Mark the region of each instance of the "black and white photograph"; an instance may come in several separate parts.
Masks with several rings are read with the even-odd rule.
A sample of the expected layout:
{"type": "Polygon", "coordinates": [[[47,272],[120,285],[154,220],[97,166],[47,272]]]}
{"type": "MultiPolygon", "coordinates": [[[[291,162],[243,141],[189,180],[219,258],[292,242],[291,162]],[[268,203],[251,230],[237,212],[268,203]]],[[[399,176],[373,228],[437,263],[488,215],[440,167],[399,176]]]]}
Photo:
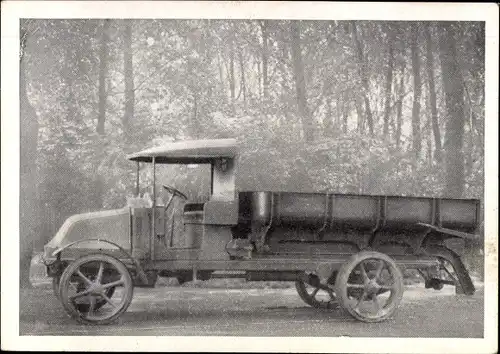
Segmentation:
{"type": "Polygon", "coordinates": [[[492,352],[497,352],[498,282],[498,8],[496,4],[252,2],[152,2],[5,1],[2,6],[2,349],[78,350],[356,352],[492,352]]]}

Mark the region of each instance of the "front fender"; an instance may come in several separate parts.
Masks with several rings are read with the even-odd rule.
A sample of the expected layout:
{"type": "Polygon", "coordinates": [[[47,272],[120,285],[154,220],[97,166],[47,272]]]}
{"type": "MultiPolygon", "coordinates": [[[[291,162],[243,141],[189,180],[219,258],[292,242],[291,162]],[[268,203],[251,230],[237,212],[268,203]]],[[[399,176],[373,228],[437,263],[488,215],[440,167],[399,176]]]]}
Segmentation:
{"type": "MultiPolygon", "coordinates": [[[[130,208],[126,208],[80,214],[69,217],[63,224],[56,234],[44,247],[44,257],[47,261],[54,260],[55,256],[54,252],[70,244],[84,240],[99,239],[109,241],[130,252],[131,245],[130,240],[130,208]]],[[[89,243],[75,245],[75,247],[93,250],[102,249],[103,244],[89,243]]],[[[104,245],[105,248],[110,248],[110,245],[104,245]]]]}
{"type": "Polygon", "coordinates": [[[98,243],[110,245],[114,247],[120,251],[123,256],[132,262],[135,267],[137,274],[141,280],[143,284],[148,284],[149,282],[145,272],[139,262],[135,258],[131,256],[129,252],[116,243],[107,240],[95,239],[81,239],[83,240],[76,241],[59,248],[52,253],[52,256],[60,259],[60,254],[65,250],[75,246],[79,244],[86,243],[98,243]]]}

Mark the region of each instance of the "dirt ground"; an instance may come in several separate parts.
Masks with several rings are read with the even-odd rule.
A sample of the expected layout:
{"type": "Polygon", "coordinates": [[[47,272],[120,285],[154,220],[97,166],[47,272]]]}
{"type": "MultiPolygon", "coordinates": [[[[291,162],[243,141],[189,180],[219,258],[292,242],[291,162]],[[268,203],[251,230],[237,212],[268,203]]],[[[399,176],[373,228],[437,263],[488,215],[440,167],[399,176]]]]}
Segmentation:
{"type": "Polygon", "coordinates": [[[483,290],[480,285],[474,296],[454,295],[454,288],[446,286],[442,291],[427,289],[418,284],[407,287],[403,300],[394,316],[385,322],[376,324],[358,322],[339,309],[327,311],[311,308],[302,302],[294,288],[278,289],[240,289],[208,288],[188,286],[158,286],[152,289],[135,289],[133,302],[126,313],[114,324],[103,326],[88,326],[79,324],[67,316],[48,284],[40,284],[33,289],[20,291],[20,335],[65,335],[178,336],[209,335],[218,336],[310,336],[335,337],[339,336],[360,337],[483,337],[483,290]]]}

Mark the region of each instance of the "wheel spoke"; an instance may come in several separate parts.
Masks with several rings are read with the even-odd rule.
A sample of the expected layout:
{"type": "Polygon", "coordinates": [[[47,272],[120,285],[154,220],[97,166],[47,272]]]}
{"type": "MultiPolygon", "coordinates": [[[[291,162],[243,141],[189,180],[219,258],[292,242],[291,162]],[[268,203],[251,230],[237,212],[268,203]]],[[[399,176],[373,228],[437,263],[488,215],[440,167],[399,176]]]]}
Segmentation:
{"type": "Polygon", "coordinates": [[[359,310],[358,309],[361,303],[365,299],[367,294],[366,293],[364,290],[361,296],[358,300],[354,307],[355,310],[359,310]]]}
{"type": "Polygon", "coordinates": [[[102,284],[102,288],[106,289],[123,285],[124,284],[124,280],[122,279],[116,281],[104,284],[102,284]]]}
{"type": "Polygon", "coordinates": [[[92,316],[94,314],[96,301],[94,296],[90,295],[89,298],[89,305],[88,316],[92,316]]]}
{"type": "Polygon", "coordinates": [[[314,298],[320,289],[319,288],[315,288],[311,295],[312,298],[314,298]]]}
{"type": "Polygon", "coordinates": [[[81,297],[86,296],[92,293],[92,290],[84,290],[84,291],[77,293],[68,297],[71,299],[75,299],[81,297]]]}
{"type": "Polygon", "coordinates": [[[360,262],[359,265],[361,273],[361,275],[365,284],[370,281],[369,280],[369,279],[365,269],[364,264],[363,262],[360,262]]]}
{"type": "Polygon", "coordinates": [[[373,304],[374,303],[376,310],[375,314],[379,312],[381,307],[380,304],[380,303],[377,296],[375,295],[373,295],[372,300],[373,304]]]}
{"type": "Polygon", "coordinates": [[[391,268],[389,266],[388,270],[389,276],[390,274],[390,279],[385,279],[384,283],[377,282],[380,288],[384,290],[393,290],[396,286],[394,275],[391,268]],[[388,284],[386,283],[391,282],[388,284]]]}
{"type": "Polygon", "coordinates": [[[105,300],[108,303],[114,308],[116,308],[116,306],[107,295],[104,292],[100,294],[105,300]]]}
{"type": "Polygon", "coordinates": [[[102,279],[103,272],[104,268],[104,263],[100,261],[99,268],[96,278],[96,283],[99,284],[101,283],[102,279]]]}
{"type": "Polygon", "coordinates": [[[71,286],[75,292],[78,292],[78,290],[75,284],[74,284],[70,282],[69,284],[70,288],[71,286]]]}
{"type": "Polygon", "coordinates": [[[77,269],[76,274],[77,272],[78,276],[82,278],[87,285],[91,285],[92,283],[92,281],[87,278],[80,270],[81,269],[77,269]]]}
{"type": "Polygon", "coordinates": [[[394,289],[394,284],[392,285],[379,285],[379,288],[385,290],[390,290],[394,289]]]}
{"type": "Polygon", "coordinates": [[[359,284],[347,283],[347,288],[363,288],[364,290],[365,286],[364,284],[359,284]]]}
{"type": "Polygon", "coordinates": [[[384,268],[384,262],[383,260],[379,260],[379,263],[375,273],[375,280],[378,281],[382,271],[384,268]]]}

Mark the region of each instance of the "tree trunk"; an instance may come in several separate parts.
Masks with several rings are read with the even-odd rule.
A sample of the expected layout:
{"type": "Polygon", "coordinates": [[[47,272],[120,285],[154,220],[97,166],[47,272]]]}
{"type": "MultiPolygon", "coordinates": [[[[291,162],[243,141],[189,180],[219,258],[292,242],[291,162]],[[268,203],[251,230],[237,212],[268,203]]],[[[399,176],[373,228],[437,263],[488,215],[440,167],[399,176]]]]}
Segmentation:
{"type": "Polygon", "coordinates": [[[398,99],[396,106],[396,130],[395,135],[396,147],[399,148],[400,146],[401,137],[402,117],[402,105],[404,97],[404,90],[405,92],[404,83],[405,67],[405,63],[403,60],[401,67],[401,72],[399,88],[398,99]]]}
{"type": "Polygon", "coordinates": [[[198,94],[195,92],[193,92],[193,112],[191,126],[191,135],[193,139],[197,139],[199,131],[198,126],[199,128],[198,119],[198,94]]]}
{"type": "Polygon", "coordinates": [[[438,117],[437,113],[436,94],[434,78],[434,58],[432,48],[432,41],[430,33],[430,26],[427,22],[425,26],[426,48],[426,62],[427,74],[429,90],[429,101],[431,113],[432,125],[432,129],[434,137],[435,148],[434,157],[438,163],[442,161],[441,154],[442,151],[441,138],[438,117]]]}
{"type": "Polygon", "coordinates": [[[302,53],[300,39],[300,23],[297,21],[291,21],[290,27],[292,42],[292,52],[294,73],[298,107],[298,112],[303,125],[304,137],[306,142],[313,142],[315,133],[313,122],[307,105],[306,86],[304,72],[304,67],[302,59],[302,53]]]}
{"type": "Polygon", "coordinates": [[[123,49],[124,55],[124,65],[125,87],[125,108],[124,115],[122,119],[123,132],[127,141],[130,139],[130,122],[133,120],[135,104],[135,96],[134,81],[133,64],[132,41],[132,24],[131,20],[125,20],[124,41],[124,45],[123,49]]]}
{"type": "MultiPolygon", "coordinates": [[[[105,133],[106,107],[107,103],[107,95],[106,84],[108,60],[108,50],[110,19],[105,19],[102,24],[101,33],[101,40],[99,54],[99,81],[98,104],[98,120],[96,130],[102,137],[105,133]]],[[[95,198],[96,208],[103,208],[104,186],[104,182],[102,174],[99,170],[100,162],[98,158],[95,158],[93,164],[95,180],[95,198]]],[[[95,148],[97,156],[103,150],[102,141],[98,140],[95,148]]]]}
{"type": "MultiPolygon", "coordinates": [[[[347,89],[346,91],[345,87],[342,93],[342,100],[343,104],[342,108],[343,120],[343,133],[346,134],[348,130],[348,116],[350,104],[350,102],[348,99],[347,89]]],[[[346,85],[350,77],[349,76],[348,69],[347,68],[344,72],[344,78],[346,85]]]]}
{"type": "Polygon", "coordinates": [[[418,40],[419,26],[418,24],[414,24],[411,29],[411,55],[413,79],[413,87],[414,93],[413,97],[412,118],[412,146],[415,157],[418,159],[421,151],[421,139],[420,116],[421,83],[420,70],[420,59],[418,51],[418,40]]]}
{"type": "Polygon", "coordinates": [[[343,110],[343,132],[345,135],[348,131],[348,115],[349,105],[349,101],[345,100],[343,102],[342,112],[343,110]]]}
{"type": "Polygon", "coordinates": [[[247,109],[247,98],[246,87],[245,74],[245,70],[243,56],[243,52],[240,48],[239,55],[240,71],[241,79],[241,83],[240,83],[243,96],[244,106],[245,112],[247,109]]]}
{"type": "MultiPolygon", "coordinates": [[[[20,286],[23,288],[31,287],[29,277],[29,273],[33,249],[35,244],[39,242],[38,223],[38,195],[37,191],[38,181],[36,167],[39,125],[37,115],[28,98],[27,92],[26,73],[26,59],[21,56],[20,63],[20,203],[19,207],[20,227],[20,286]]],[[[27,38],[28,34],[23,30],[21,30],[21,38],[27,38]]],[[[21,43],[21,51],[24,55],[25,43],[21,43]]]]}
{"type": "MultiPolygon", "coordinates": [[[[286,67],[286,63],[289,57],[288,52],[289,49],[286,42],[283,39],[278,41],[278,43],[282,58],[278,62],[278,67],[280,71],[281,82],[280,99],[280,103],[281,111],[283,115],[287,115],[289,111],[288,108],[289,104],[288,103],[289,96],[288,79],[288,68],[286,67]]],[[[331,106],[330,108],[329,108],[331,113],[331,106]]]]}
{"type": "Polygon", "coordinates": [[[363,97],[365,108],[366,118],[368,125],[370,135],[373,136],[374,132],[373,119],[370,105],[369,94],[369,85],[368,74],[361,41],[358,37],[355,21],[350,21],[351,27],[352,37],[357,55],[358,65],[363,88],[363,97]]]}
{"type": "Polygon", "coordinates": [[[445,98],[446,114],[446,126],[444,147],[445,155],[445,168],[446,172],[445,189],[447,196],[459,198],[463,196],[465,178],[464,173],[463,137],[464,131],[464,112],[463,87],[457,61],[455,30],[453,23],[445,22],[440,23],[441,30],[440,37],[440,57],[445,98]]]}
{"type": "Polygon", "coordinates": [[[229,80],[230,92],[231,102],[231,106],[232,114],[235,115],[235,84],[234,63],[234,39],[231,33],[230,37],[229,42],[230,40],[229,47],[229,61],[230,59],[229,67],[230,71],[229,80]]]}
{"type": "Polygon", "coordinates": [[[225,85],[223,73],[223,69],[220,56],[220,51],[217,55],[217,59],[219,78],[221,90],[224,94],[223,97],[227,99],[227,94],[225,90],[225,85]]]}
{"type": "MultiPolygon", "coordinates": [[[[473,109],[470,102],[465,95],[464,98],[464,108],[465,110],[464,115],[467,127],[468,127],[468,131],[467,138],[469,147],[466,149],[470,152],[465,156],[465,175],[468,176],[472,173],[473,169],[474,159],[474,130],[472,121],[473,109]]],[[[465,83],[462,84],[465,85],[465,83]]]]}
{"type": "Polygon", "coordinates": [[[432,125],[432,115],[429,108],[430,106],[429,99],[430,101],[429,94],[427,94],[426,97],[426,107],[428,108],[426,111],[426,116],[427,118],[425,126],[425,138],[427,145],[427,152],[426,154],[427,158],[428,166],[432,166],[432,133],[431,129],[432,125]]]}
{"type": "MultiPolygon", "coordinates": [[[[76,100],[74,92],[74,87],[75,75],[79,74],[75,71],[73,71],[73,62],[77,56],[75,54],[70,46],[66,46],[65,51],[64,66],[61,72],[62,77],[64,81],[65,86],[67,89],[65,90],[66,96],[64,100],[64,103],[66,111],[66,120],[75,124],[77,121],[78,110],[76,106],[76,100]]],[[[64,130],[63,133],[64,136],[64,130]]]]}
{"type": "Polygon", "coordinates": [[[333,137],[333,132],[334,126],[333,128],[332,113],[332,106],[331,97],[329,96],[326,101],[327,108],[327,112],[323,123],[324,134],[322,134],[326,137],[333,137]]]}
{"type": "Polygon", "coordinates": [[[393,78],[394,56],[393,50],[394,32],[390,27],[389,30],[390,34],[388,40],[388,61],[387,65],[388,65],[386,78],[385,89],[385,103],[384,122],[383,133],[385,138],[388,139],[389,131],[389,122],[391,107],[391,102],[392,84],[393,78]]]}
{"type": "Polygon", "coordinates": [[[363,110],[361,100],[358,96],[354,100],[357,116],[357,130],[360,134],[364,132],[364,123],[363,110]]]}
{"type": "Polygon", "coordinates": [[[99,112],[98,117],[97,132],[101,135],[105,133],[106,105],[107,98],[106,85],[107,68],[108,54],[109,28],[110,24],[108,19],[105,19],[102,26],[101,39],[101,43],[99,57],[99,95],[98,108],[99,112]]]}
{"type": "Polygon", "coordinates": [[[257,61],[257,69],[258,87],[258,96],[261,101],[263,100],[262,85],[262,80],[261,67],[261,63],[257,61]]]}
{"type": "Polygon", "coordinates": [[[268,78],[268,59],[269,55],[268,50],[268,40],[269,36],[268,29],[269,26],[268,21],[264,20],[260,22],[263,43],[262,52],[262,66],[263,88],[263,95],[264,101],[267,100],[268,96],[269,83],[268,78]]]}
{"type": "Polygon", "coordinates": [[[342,114],[343,114],[341,106],[341,101],[340,97],[337,96],[336,103],[336,114],[334,123],[334,127],[336,131],[339,131],[340,126],[341,127],[340,123],[342,120],[342,114]]]}

